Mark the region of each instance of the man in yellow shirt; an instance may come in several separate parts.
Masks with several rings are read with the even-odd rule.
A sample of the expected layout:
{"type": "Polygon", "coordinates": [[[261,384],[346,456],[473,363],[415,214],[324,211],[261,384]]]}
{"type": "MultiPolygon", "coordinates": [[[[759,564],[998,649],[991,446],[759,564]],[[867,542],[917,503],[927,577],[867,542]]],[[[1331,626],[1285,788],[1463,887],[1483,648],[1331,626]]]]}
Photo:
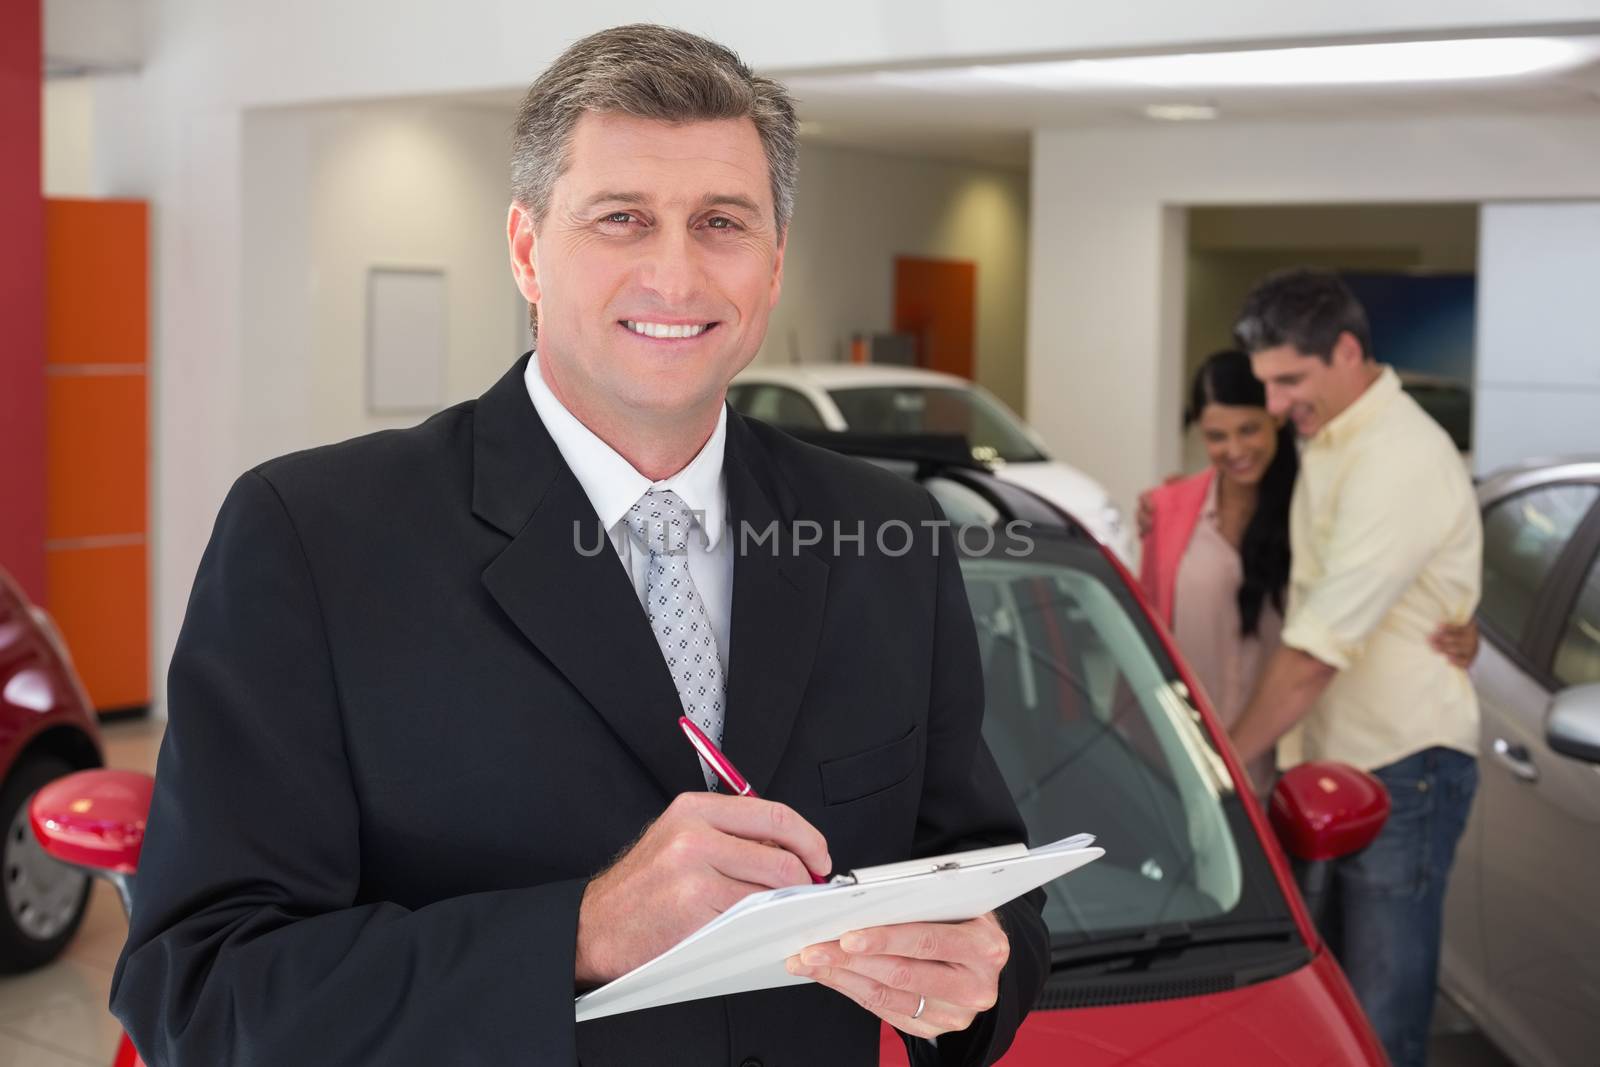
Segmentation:
{"type": "Polygon", "coordinates": [[[1467,622],[1480,599],[1481,525],[1470,479],[1449,437],[1401,388],[1396,372],[1374,361],[1365,309],[1332,273],[1297,270],[1266,278],[1248,297],[1235,329],[1276,416],[1292,419],[1305,445],[1291,509],[1292,571],[1282,647],[1264,669],[1255,695],[1231,732],[1235,747],[1246,764],[1279,743],[1280,766],[1316,759],[1339,760],[1372,771],[1392,796],[1391,817],[1371,847],[1337,864],[1329,938],[1395,1067],[1424,1064],[1436,980],[1445,886],[1477,783],[1478,708],[1468,675],[1429,643],[1439,625],[1467,622]]]}

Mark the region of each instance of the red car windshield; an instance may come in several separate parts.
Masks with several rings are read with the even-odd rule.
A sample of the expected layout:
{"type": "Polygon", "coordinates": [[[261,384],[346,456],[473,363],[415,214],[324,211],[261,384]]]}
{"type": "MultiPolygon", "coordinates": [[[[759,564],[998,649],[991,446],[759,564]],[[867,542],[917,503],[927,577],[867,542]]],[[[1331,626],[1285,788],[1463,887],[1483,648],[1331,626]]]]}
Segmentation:
{"type": "Polygon", "coordinates": [[[1032,549],[1024,555],[1009,547],[961,560],[983,657],[987,702],[984,735],[1036,843],[1087,831],[1107,850],[1103,859],[1048,886],[1045,913],[1055,947],[1070,947],[1117,935],[1192,929],[1198,924],[1269,926],[1291,917],[1237,789],[1152,628],[1117,574],[1087,541],[1034,529],[1032,549]]]}

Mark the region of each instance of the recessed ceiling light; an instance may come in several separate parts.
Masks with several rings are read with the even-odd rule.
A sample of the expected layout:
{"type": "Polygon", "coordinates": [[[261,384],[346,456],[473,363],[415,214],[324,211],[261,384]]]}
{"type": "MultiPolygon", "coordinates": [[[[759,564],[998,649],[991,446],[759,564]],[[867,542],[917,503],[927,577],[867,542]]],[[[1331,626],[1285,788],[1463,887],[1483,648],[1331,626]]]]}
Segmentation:
{"type": "Polygon", "coordinates": [[[1201,87],[1369,84],[1467,80],[1534,74],[1578,66],[1600,55],[1596,39],[1497,38],[1485,39],[1328,46],[1250,51],[1220,52],[970,67],[977,77],[1033,88],[1101,88],[1118,85],[1181,88],[1201,87]]]}
{"type": "Polygon", "coordinates": [[[1148,105],[1143,110],[1145,115],[1149,118],[1162,121],[1204,121],[1216,119],[1220,113],[1217,107],[1210,105],[1188,104],[1169,104],[1165,105],[1148,105]]]}

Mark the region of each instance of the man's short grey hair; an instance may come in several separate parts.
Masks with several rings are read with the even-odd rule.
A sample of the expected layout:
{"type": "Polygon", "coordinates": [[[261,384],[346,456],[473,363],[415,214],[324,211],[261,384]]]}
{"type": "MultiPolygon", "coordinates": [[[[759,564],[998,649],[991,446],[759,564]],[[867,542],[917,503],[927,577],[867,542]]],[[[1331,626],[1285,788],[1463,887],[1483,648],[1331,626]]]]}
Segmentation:
{"type": "Polygon", "coordinates": [[[797,122],[793,101],[779,83],[753,74],[733,51],[710,40],[673,28],[649,24],[633,24],[600,31],[573,44],[532,84],[519,109],[514,132],[511,167],[512,194],[515,200],[540,223],[549,209],[553,187],[567,167],[570,142],[579,119],[585,112],[616,113],[671,123],[751,118],[761,139],[768,167],[778,233],[784,232],[792,215],[798,174],[797,122]]]}

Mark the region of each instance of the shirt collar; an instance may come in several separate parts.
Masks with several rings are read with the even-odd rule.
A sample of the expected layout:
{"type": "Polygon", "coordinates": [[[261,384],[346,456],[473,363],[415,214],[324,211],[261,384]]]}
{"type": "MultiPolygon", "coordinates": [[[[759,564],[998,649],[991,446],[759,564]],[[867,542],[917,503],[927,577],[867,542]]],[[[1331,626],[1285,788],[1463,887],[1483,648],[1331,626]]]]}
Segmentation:
{"type": "Polygon", "coordinates": [[[1331,420],[1311,438],[1310,442],[1322,446],[1335,447],[1350,440],[1379,415],[1401,391],[1401,382],[1392,367],[1384,365],[1379,375],[1349,407],[1331,420]]]}
{"type": "Polygon", "coordinates": [[[615,527],[646,491],[653,488],[674,491],[699,518],[708,549],[716,547],[725,529],[726,495],[723,468],[726,434],[727,408],[723,404],[712,436],[684,468],[664,480],[652,482],[577,418],[556,397],[538,369],[537,352],[528,361],[524,377],[531,401],[567,465],[573,472],[607,531],[615,527]]]}

